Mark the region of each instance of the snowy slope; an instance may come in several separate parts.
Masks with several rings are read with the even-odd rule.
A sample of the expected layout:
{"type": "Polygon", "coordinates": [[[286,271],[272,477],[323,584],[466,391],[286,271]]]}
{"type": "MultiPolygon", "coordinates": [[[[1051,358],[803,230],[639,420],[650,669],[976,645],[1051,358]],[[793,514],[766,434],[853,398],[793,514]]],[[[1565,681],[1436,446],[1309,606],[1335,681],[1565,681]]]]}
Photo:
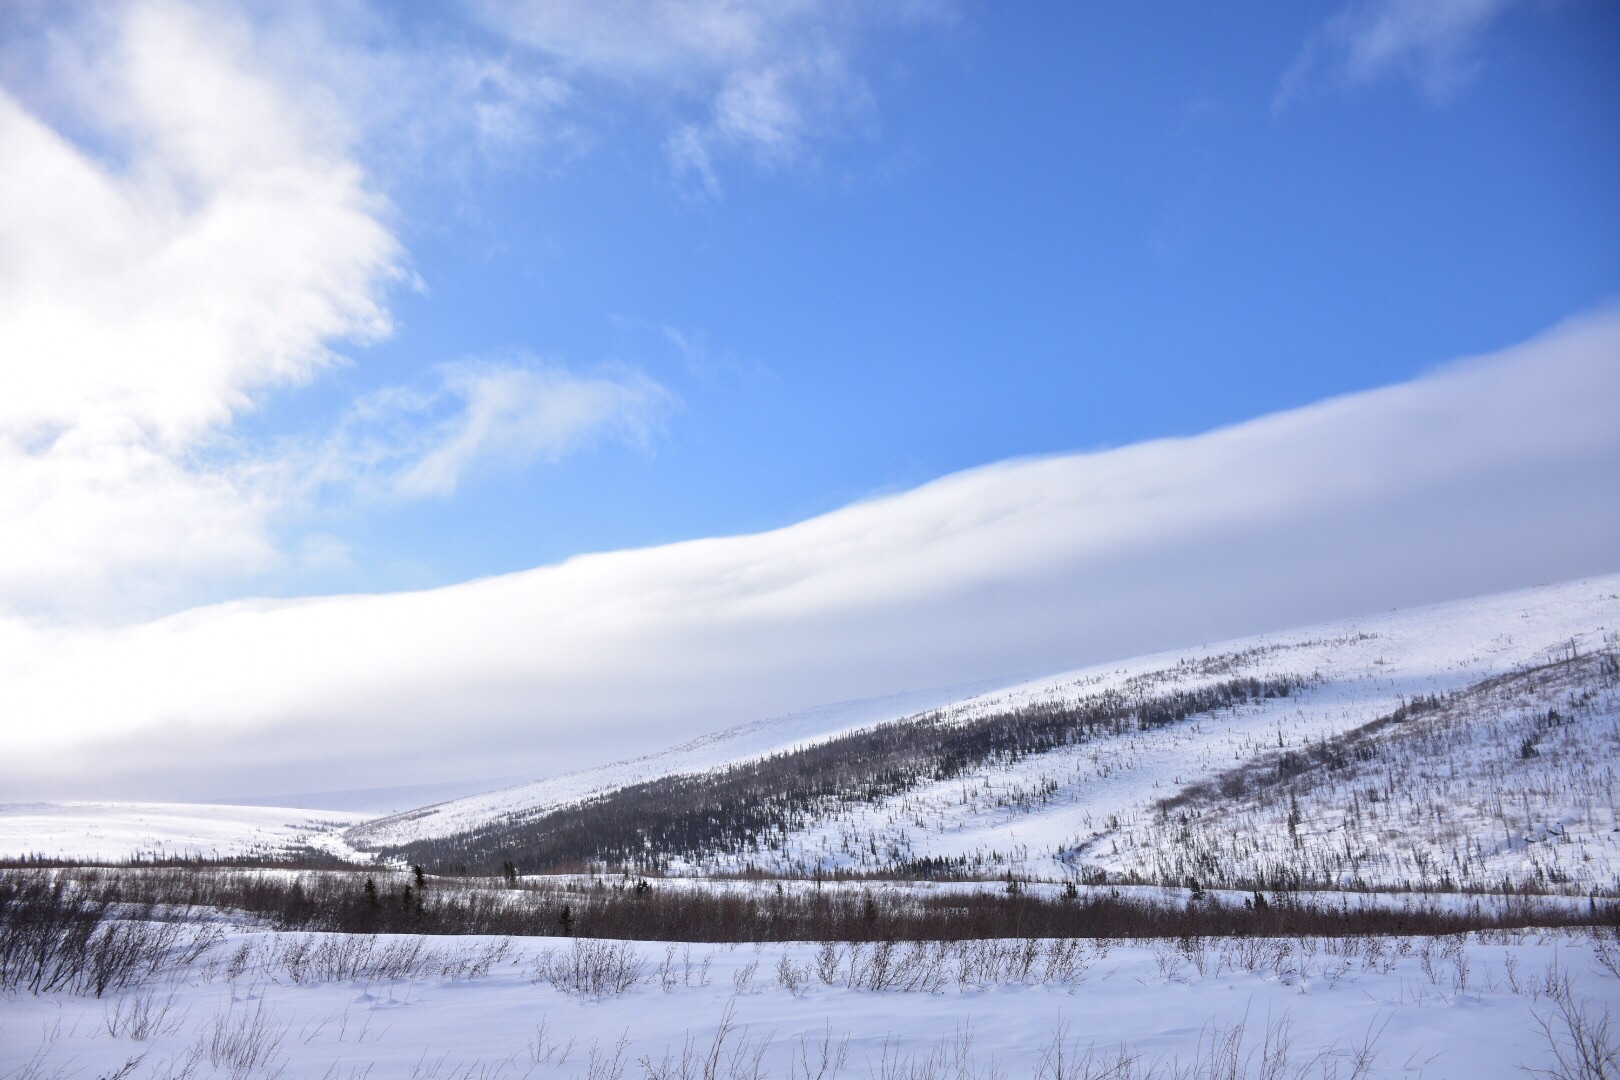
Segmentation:
{"type": "Polygon", "coordinates": [[[1417,701],[1401,718],[1301,751],[1277,748],[1166,805],[1158,818],[1114,831],[1096,861],[1143,879],[1179,881],[1191,878],[1216,886],[1254,882],[1272,888],[1364,886],[1369,881],[1411,888],[1593,888],[1620,894],[1620,775],[1620,649],[1569,656],[1481,684],[1441,701],[1417,701]]]}
{"type": "MultiPolygon", "coordinates": [[[[1446,694],[1573,649],[1579,654],[1602,648],[1620,626],[1620,574],[1419,609],[1403,610],[1103,665],[948,699],[948,695],[919,695],[853,709],[829,709],[732,733],[638,761],[436,807],[353,829],[347,839],[361,846],[381,846],[468,831],[518,812],[565,804],[660,774],[691,773],[927,709],[963,721],[1045,702],[1080,703],[1112,689],[1150,695],[1236,677],[1308,676],[1314,684],[1304,693],[1229,710],[1167,727],[1063,748],[918,787],[875,803],[841,803],[793,834],[753,850],[718,852],[685,868],[695,872],[753,867],[797,873],[831,869],[890,871],[934,859],[958,860],[967,872],[1061,877],[1084,865],[1116,871],[1129,868],[1125,857],[1115,858],[1116,837],[1130,832],[1139,842],[1157,801],[1263,753],[1309,743],[1372,721],[1419,695],[1446,694]]],[[[1610,888],[1607,863],[1590,869],[1610,888]]]]}
{"type": "MultiPolygon", "coordinates": [[[[1079,848],[1087,863],[1116,872],[1127,863],[1113,856],[1113,836],[1145,828],[1156,818],[1151,806],[1187,785],[1277,747],[1296,747],[1382,717],[1415,696],[1450,692],[1560,653],[1570,643],[1589,653],[1620,627],[1620,577],[1612,577],[1330,624],[1082,671],[1014,688],[959,705],[961,715],[979,715],[1052,698],[1071,701],[1135,678],[1186,685],[1214,677],[1195,673],[1198,663],[1225,657],[1222,669],[1259,676],[1316,673],[1323,681],[1305,693],[1231,711],[1199,721],[1072,748],[921,788],[873,805],[852,806],[794,837],[778,851],[716,859],[718,866],[749,862],[798,871],[820,866],[874,870],[930,856],[965,859],[971,871],[1052,877],[1070,874],[1079,848]]],[[[1614,845],[1612,812],[1599,823],[1607,846],[1614,845]]],[[[1606,861],[1598,884],[1614,888],[1613,869],[1606,861]]],[[[1577,867],[1574,881],[1588,883],[1577,867]]]]}
{"type": "Polygon", "coordinates": [[[1003,680],[905,693],[829,705],[734,727],[646,756],[427,806],[365,823],[349,830],[346,838],[359,847],[391,845],[467,831],[513,811],[568,803],[656,777],[698,771],[773,753],[863,727],[899,719],[1015,683],[1018,679],[1003,680]]]}
{"type": "Polygon", "coordinates": [[[382,787],[285,793],[212,800],[242,806],[292,806],[317,810],[335,810],[372,818],[404,812],[431,804],[470,796],[533,780],[531,776],[520,775],[382,787]]]}

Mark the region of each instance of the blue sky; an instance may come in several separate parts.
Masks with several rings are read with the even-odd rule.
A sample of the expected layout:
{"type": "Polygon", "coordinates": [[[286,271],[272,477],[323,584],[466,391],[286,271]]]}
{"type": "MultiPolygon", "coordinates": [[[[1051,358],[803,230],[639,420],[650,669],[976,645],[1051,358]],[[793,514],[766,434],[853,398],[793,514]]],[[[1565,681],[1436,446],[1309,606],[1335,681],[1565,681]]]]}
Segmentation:
{"type": "MultiPolygon", "coordinates": [[[[377,670],[433,663],[404,629],[440,608],[487,625],[486,594],[522,609],[502,631],[551,642],[585,619],[593,684],[507,659],[447,663],[432,691],[464,701],[488,689],[491,732],[522,711],[479,679],[580,701],[630,677],[603,656],[658,653],[765,618],[697,626],[658,605],[704,617],[769,596],[783,635],[723,708],[714,688],[746,677],[737,666],[666,686],[671,714],[656,722],[645,699],[604,706],[603,723],[638,746],[826,698],[983,677],[1616,568],[1620,523],[1599,494],[1620,485],[1620,197],[1620,13],[1600,0],[1345,0],[1287,5],[994,4],[955,0],[472,0],[451,4],[14,3],[0,32],[0,645],[0,700],[37,704],[94,670],[140,670],[153,640],[170,641],[166,672],[281,662],[288,635],[327,641],[349,600],[255,601],[372,593],[377,670]],[[855,625],[913,626],[938,628],[887,667],[837,649],[855,625]],[[1181,599],[1097,585],[1184,580],[1181,599]],[[275,634],[208,628],[259,611],[275,634]],[[585,553],[621,553],[548,575],[534,570],[585,553]],[[1107,591],[1082,627],[1052,620],[1107,591]],[[895,566],[933,568],[890,595],[895,566]],[[1525,522],[1551,519],[1560,535],[1529,539],[1525,522]],[[490,594],[456,584],[495,575],[490,594]]],[[[128,722],[273,732],[313,697],[239,711],[223,674],[212,698],[150,698],[128,722]]],[[[111,756],[89,700],[46,710],[111,756]]],[[[446,717],[423,706],[423,733],[446,717]]]]}
{"type": "MultiPolygon", "coordinates": [[[[1116,4],[963,6],[947,22],[878,27],[851,37],[849,64],[869,88],[870,104],[773,165],[739,153],[715,163],[720,193],[702,198],[670,174],[662,146],[675,105],[607,93],[580,110],[602,126],[579,155],[560,162],[543,145],[470,177],[414,176],[396,197],[412,213],[401,233],[428,291],[396,300],[400,330],[332,386],[337,394],[448,358],[523,350],[579,369],[615,361],[649,373],[677,399],[645,446],[599,445],[558,462],[474,478],[456,496],[328,524],[359,547],[422,564],[425,581],[524,567],[575,553],[773,527],[980,463],[1192,433],[1349,391],[1402,380],[1446,360],[1511,344],[1611,296],[1620,284],[1619,19],[1607,4],[1510,7],[1478,29],[1452,88],[1434,90],[1424,60],[1349,83],[1326,60],[1281,108],[1275,106],[1284,75],[1337,9],[1332,5],[1185,6],[1173,12],[1116,4]]],[[[310,395],[289,395],[270,419],[308,417],[310,395]]]]}
{"type": "Polygon", "coordinates": [[[651,74],[593,70],[504,34],[488,11],[383,8],[326,26],[333,49],[401,53],[426,66],[443,43],[532,79],[562,72],[568,101],[518,112],[519,134],[494,149],[442,132],[437,144],[400,152],[400,122],[385,116],[354,141],[420,288],[388,288],[393,334],[369,346],[334,342],[352,364],[302,386],[269,388],[234,432],[247,439],[329,430],[358,396],[388,386],[432,383],[437,365],[467,360],[641,372],[668,393],[638,438],[589,437],[561,456],[474,466],[449,495],[360,501],[341,491],[272,522],[279,543],[296,547],[305,532],[336,539],[348,558],[321,572],[278,571],[215,588],[282,593],[434,585],[595,551],[782,526],[861,498],[1007,457],[1090,449],[1200,431],[1411,376],[1452,358],[1503,347],[1606,300],[1620,287],[1619,16],[1605,3],[1473,4],[1474,18],[1354,76],[1331,24],[1350,15],[1370,26],[1379,5],[1186,5],[1170,13],[1137,5],[951,5],[910,15],[857,10],[787,25],[760,64],[795,54],[794,34],[828,36],[844,70],[797,92],[804,130],[781,152],[746,143],[715,148],[713,190],[671,166],[670,132],[704,120],[720,70],[651,74]]]}

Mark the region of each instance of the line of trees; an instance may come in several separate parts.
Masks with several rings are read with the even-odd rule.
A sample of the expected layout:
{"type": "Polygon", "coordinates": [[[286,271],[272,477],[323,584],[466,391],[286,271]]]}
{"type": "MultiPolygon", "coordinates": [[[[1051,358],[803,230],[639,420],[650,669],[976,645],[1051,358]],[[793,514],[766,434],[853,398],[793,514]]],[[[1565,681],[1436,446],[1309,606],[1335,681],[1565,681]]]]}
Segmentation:
{"type": "Polygon", "coordinates": [[[243,871],[85,869],[77,871],[0,871],[0,988],[38,989],[57,981],[94,976],[90,989],[113,984],[160,952],[199,947],[208,924],[198,916],[206,910],[246,915],[282,931],[565,936],[672,941],[915,941],[1071,937],[1103,938],[1401,934],[1441,934],[1500,928],[1618,925],[1620,904],[1567,905],[1520,898],[1463,906],[1418,897],[1399,907],[1357,905],[1282,893],[1244,903],[1124,895],[1115,889],[1069,889],[1056,894],[1027,888],[924,893],[875,885],[779,888],[769,885],[718,887],[628,879],[579,882],[527,881],[515,890],[499,886],[499,879],[433,879],[426,890],[415,889],[404,874],[388,878],[362,871],[307,872],[295,878],[243,871]]]}

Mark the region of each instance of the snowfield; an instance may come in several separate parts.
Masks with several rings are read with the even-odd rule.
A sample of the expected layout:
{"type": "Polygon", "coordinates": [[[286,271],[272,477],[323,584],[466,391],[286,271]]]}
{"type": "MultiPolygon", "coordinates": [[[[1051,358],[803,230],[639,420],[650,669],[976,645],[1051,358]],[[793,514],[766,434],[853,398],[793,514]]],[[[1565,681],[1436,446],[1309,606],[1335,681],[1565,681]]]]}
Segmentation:
{"type": "Polygon", "coordinates": [[[276,854],[292,847],[319,847],[337,841],[340,830],[365,819],[363,815],[341,811],[211,804],[68,802],[0,804],[0,855],[12,857],[43,855],[52,858],[116,861],[139,857],[226,857],[276,854]]]}
{"type": "Polygon", "coordinates": [[[894,947],[879,976],[878,945],[670,945],[553,939],[342,937],[235,931],[224,934],[199,960],[174,966],[143,986],[98,998],[70,994],[11,995],[0,1013],[0,1077],[522,1077],[643,1078],[951,1080],[1101,1077],[1511,1077],[1556,1066],[1620,1001],[1616,943],[1581,932],[1514,932],[1429,939],[972,942],[894,947]]]}

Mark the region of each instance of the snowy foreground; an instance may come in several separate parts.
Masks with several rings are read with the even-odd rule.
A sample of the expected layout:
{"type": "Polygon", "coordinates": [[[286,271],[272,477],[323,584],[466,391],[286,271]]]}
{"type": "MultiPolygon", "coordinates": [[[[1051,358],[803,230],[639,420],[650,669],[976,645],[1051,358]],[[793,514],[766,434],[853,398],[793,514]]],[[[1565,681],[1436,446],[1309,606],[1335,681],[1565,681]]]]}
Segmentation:
{"type": "Polygon", "coordinates": [[[883,946],[867,945],[676,945],[543,939],[375,937],[235,931],[222,936],[197,959],[171,966],[135,988],[104,996],[16,992],[0,999],[0,1077],[582,1077],[596,1080],[872,1077],[876,1080],[964,1080],[1001,1077],[1508,1077],[1546,1069],[1550,1075],[1616,1075],[1560,1067],[1555,1051],[1572,1067],[1579,1038],[1592,1039],[1620,1000],[1620,946],[1584,931],[1511,932],[1414,939],[1193,940],[1140,943],[1015,941],[883,946]]]}

